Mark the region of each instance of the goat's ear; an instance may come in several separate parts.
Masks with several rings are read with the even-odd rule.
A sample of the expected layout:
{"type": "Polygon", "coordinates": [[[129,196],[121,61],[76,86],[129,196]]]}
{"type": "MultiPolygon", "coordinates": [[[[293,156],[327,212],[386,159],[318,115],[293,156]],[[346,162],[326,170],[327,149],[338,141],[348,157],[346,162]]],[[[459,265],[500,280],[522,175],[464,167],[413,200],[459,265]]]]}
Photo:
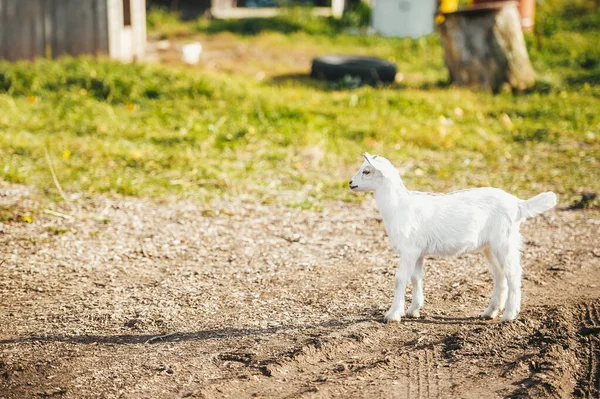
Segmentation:
{"type": "Polygon", "coordinates": [[[362,154],[364,158],[370,165],[374,167],[372,160],[373,160],[372,156],[369,153],[365,152],[362,154]]]}

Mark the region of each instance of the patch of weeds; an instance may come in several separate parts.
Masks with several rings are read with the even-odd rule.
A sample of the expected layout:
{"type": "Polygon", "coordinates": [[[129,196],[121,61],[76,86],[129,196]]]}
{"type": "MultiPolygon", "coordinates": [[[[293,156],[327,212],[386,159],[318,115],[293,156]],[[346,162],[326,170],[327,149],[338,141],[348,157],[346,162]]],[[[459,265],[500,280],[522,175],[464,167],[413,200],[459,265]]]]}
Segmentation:
{"type": "Polygon", "coordinates": [[[585,85],[600,85],[600,69],[599,71],[585,72],[570,76],[566,80],[569,84],[574,86],[585,85]]]}
{"type": "Polygon", "coordinates": [[[320,212],[323,210],[322,206],[318,205],[314,200],[308,199],[304,199],[306,200],[298,201],[299,202],[288,203],[287,206],[291,208],[295,208],[305,210],[310,210],[320,212]]]}
{"type": "Polygon", "coordinates": [[[547,94],[555,92],[560,91],[561,88],[557,86],[554,82],[550,82],[546,80],[536,80],[532,87],[525,91],[525,93],[530,94],[532,93],[547,94]]]}
{"type": "Polygon", "coordinates": [[[285,34],[296,32],[302,29],[300,22],[293,19],[281,17],[265,18],[224,19],[222,20],[202,20],[196,28],[200,31],[214,34],[227,31],[241,35],[256,35],[262,32],[269,31],[279,32],[285,34]]]}
{"type": "Polygon", "coordinates": [[[9,222],[16,221],[18,218],[18,213],[16,216],[13,209],[3,207],[1,208],[0,209],[0,222],[9,222]]]}
{"type": "Polygon", "coordinates": [[[39,238],[28,236],[23,236],[17,238],[18,241],[25,242],[30,244],[47,243],[48,241],[44,239],[45,240],[40,240],[39,238]]]}
{"type": "Polygon", "coordinates": [[[158,68],[148,65],[131,65],[127,66],[111,61],[98,61],[86,58],[75,59],[67,57],[59,61],[43,60],[33,63],[20,62],[14,63],[0,62],[0,92],[28,96],[36,101],[37,97],[44,98],[52,98],[58,95],[62,97],[69,95],[62,101],[72,101],[74,106],[81,106],[81,98],[87,98],[114,103],[129,104],[130,108],[135,103],[162,98],[177,99],[190,98],[195,99],[212,95],[212,89],[200,78],[158,68]]]}
{"type": "Polygon", "coordinates": [[[359,88],[364,85],[369,84],[357,76],[353,76],[347,75],[342,78],[336,81],[330,82],[328,84],[329,88],[336,90],[346,89],[347,90],[351,90],[359,88]]]}
{"type": "Polygon", "coordinates": [[[164,39],[170,37],[177,37],[189,35],[194,31],[193,23],[186,22],[182,21],[180,15],[170,11],[164,7],[152,7],[147,14],[146,22],[148,31],[151,32],[158,32],[161,39],[164,39]]]}
{"type": "Polygon", "coordinates": [[[573,202],[567,209],[570,210],[596,209],[600,209],[600,197],[599,199],[596,193],[585,192],[581,194],[581,198],[573,202]]]}
{"type": "Polygon", "coordinates": [[[514,141],[519,143],[534,142],[548,142],[553,143],[557,142],[560,137],[559,133],[545,128],[538,128],[536,129],[515,131],[512,136],[514,141]]]}
{"type": "Polygon", "coordinates": [[[283,34],[289,34],[300,32],[317,36],[333,36],[342,32],[345,27],[361,27],[370,16],[370,8],[366,7],[356,7],[346,13],[346,17],[339,20],[331,17],[319,17],[312,14],[310,7],[296,6],[285,6],[280,8],[280,15],[270,18],[219,19],[208,19],[202,18],[197,21],[196,26],[197,31],[213,34],[224,32],[229,32],[245,36],[255,36],[267,32],[277,32],[283,34]]]}
{"type": "Polygon", "coordinates": [[[216,213],[214,209],[207,208],[202,210],[201,211],[201,215],[207,217],[211,217],[216,215],[216,213]]]}
{"type": "Polygon", "coordinates": [[[600,65],[600,54],[588,53],[584,53],[580,55],[576,58],[576,62],[581,68],[586,69],[593,69],[600,65]]]}
{"type": "Polygon", "coordinates": [[[45,228],[46,231],[54,235],[60,235],[68,232],[71,230],[68,228],[66,228],[54,226],[49,226],[45,228]]]}
{"type": "Polygon", "coordinates": [[[353,3],[349,6],[342,16],[340,23],[342,26],[355,28],[368,26],[371,22],[372,10],[370,6],[366,3],[362,1],[353,3]]]}
{"type": "Polygon", "coordinates": [[[218,148],[222,148],[234,146],[234,145],[243,143],[245,141],[244,138],[248,132],[248,129],[239,129],[239,130],[235,132],[225,132],[218,135],[215,140],[215,144],[218,148]]]}
{"type": "Polygon", "coordinates": [[[17,207],[13,206],[0,206],[0,222],[15,223],[32,223],[34,216],[34,212],[17,207]]]}

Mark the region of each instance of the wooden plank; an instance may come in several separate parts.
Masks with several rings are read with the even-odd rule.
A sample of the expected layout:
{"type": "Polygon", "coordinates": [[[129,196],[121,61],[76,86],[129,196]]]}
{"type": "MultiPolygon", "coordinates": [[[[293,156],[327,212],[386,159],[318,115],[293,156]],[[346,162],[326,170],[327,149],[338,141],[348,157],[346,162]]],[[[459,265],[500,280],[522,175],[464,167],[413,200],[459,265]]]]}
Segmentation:
{"type": "Polygon", "coordinates": [[[10,60],[27,59],[49,55],[56,57],[67,54],[71,55],[109,53],[116,58],[143,58],[146,37],[145,18],[145,0],[131,0],[132,10],[132,31],[129,46],[123,43],[122,9],[116,10],[116,6],[122,7],[122,0],[26,0],[0,0],[0,58],[6,58],[10,60]]]}
{"type": "Polygon", "coordinates": [[[16,6],[16,19],[12,23],[13,26],[11,32],[15,41],[15,55],[16,59],[26,59],[30,58],[29,47],[30,41],[32,40],[31,36],[30,23],[28,8],[19,3],[16,6]]]}
{"type": "Polygon", "coordinates": [[[101,43],[100,47],[103,53],[107,55],[109,54],[109,33],[108,8],[108,4],[106,0],[99,1],[99,12],[98,16],[99,22],[99,26],[102,33],[100,37],[101,43]]]}
{"type": "Polygon", "coordinates": [[[121,34],[123,25],[122,14],[120,10],[121,5],[120,0],[107,0],[107,22],[108,30],[109,50],[109,54],[111,58],[119,59],[121,52],[121,34]]]}
{"type": "Polygon", "coordinates": [[[67,35],[68,23],[67,16],[65,9],[68,0],[55,0],[52,9],[52,39],[53,57],[59,57],[68,53],[69,47],[68,48],[67,35]]]}
{"type": "Polygon", "coordinates": [[[7,23],[6,22],[5,14],[6,14],[5,10],[6,4],[5,5],[5,0],[0,0],[0,59],[3,58],[5,49],[6,49],[7,44],[5,44],[5,39],[6,35],[5,31],[7,23]]]}
{"type": "MultiPolygon", "coordinates": [[[[254,18],[270,18],[278,16],[281,12],[280,8],[273,7],[255,8],[243,8],[212,8],[211,13],[212,17],[220,19],[231,19],[254,18]]],[[[332,15],[332,9],[329,7],[313,7],[310,12],[316,16],[327,17],[332,15]]]]}
{"type": "Polygon", "coordinates": [[[78,26],[72,24],[72,7],[77,7],[72,0],[57,0],[56,17],[55,25],[57,33],[58,44],[60,49],[59,51],[59,55],[72,55],[75,47],[73,37],[79,37],[79,31],[78,26]]]}
{"type": "Polygon", "coordinates": [[[94,19],[95,23],[94,24],[96,32],[95,38],[95,42],[96,54],[109,54],[108,24],[107,5],[107,0],[98,0],[96,2],[94,19]]]}
{"type": "Polygon", "coordinates": [[[79,7],[74,7],[72,16],[78,20],[71,23],[78,26],[80,35],[78,40],[76,42],[77,47],[76,48],[74,54],[78,55],[85,54],[93,54],[97,51],[94,45],[95,41],[94,37],[96,33],[93,29],[94,25],[93,16],[93,9],[95,0],[90,0],[83,2],[79,2],[79,7]]]}
{"type": "Polygon", "coordinates": [[[4,37],[5,35],[4,30],[6,25],[4,17],[4,6],[5,8],[4,0],[0,0],[0,59],[2,58],[4,49],[4,37]]]}
{"type": "Polygon", "coordinates": [[[19,28],[20,24],[14,24],[19,18],[19,10],[18,3],[13,1],[9,1],[7,7],[6,23],[7,43],[8,43],[7,50],[5,57],[9,60],[13,61],[17,60],[21,57],[20,48],[22,36],[19,28]]]}
{"type": "Polygon", "coordinates": [[[132,8],[133,16],[133,24],[132,51],[134,60],[142,60],[145,54],[146,40],[146,9],[145,0],[132,0],[133,10],[132,8]]]}
{"type": "Polygon", "coordinates": [[[31,58],[45,57],[45,41],[44,22],[45,4],[45,0],[36,0],[31,2],[30,9],[31,20],[32,42],[30,43],[31,53],[31,58]]]}
{"type": "Polygon", "coordinates": [[[345,7],[345,0],[331,0],[331,6],[332,16],[338,19],[342,17],[345,7]]]}
{"type": "Polygon", "coordinates": [[[4,5],[4,12],[2,24],[2,27],[5,37],[3,41],[5,45],[2,50],[2,57],[7,59],[11,61],[15,60],[15,56],[14,52],[15,44],[11,34],[11,29],[12,25],[11,21],[14,21],[16,16],[15,14],[16,10],[15,3],[7,0],[4,5]]]}
{"type": "Polygon", "coordinates": [[[37,43],[36,30],[34,24],[38,10],[38,5],[40,0],[33,0],[25,5],[17,0],[3,0],[0,21],[0,57],[13,61],[15,60],[33,58],[36,54],[37,43]]]}
{"type": "Polygon", "coordinates": [[[81,49],[82,47],[81,42],[85,37],[85,28],[80,18],[82,17],[81,12],[82,5],[79,1],[71,0],[66,0],[65,7],[61,10],[64,14],[66,22],[65,32],[66,52],[71,55],[77,55],[81,54],[81,49]]]}
{"type": "Polygon", "coordinates": [[[44,0],[44,16],[43,20],[44,26],[44,55],[48,57],[53,57],[53,50],[52,46],[53,28],[52,12],[54,5],[54,0],[44,0]]]}

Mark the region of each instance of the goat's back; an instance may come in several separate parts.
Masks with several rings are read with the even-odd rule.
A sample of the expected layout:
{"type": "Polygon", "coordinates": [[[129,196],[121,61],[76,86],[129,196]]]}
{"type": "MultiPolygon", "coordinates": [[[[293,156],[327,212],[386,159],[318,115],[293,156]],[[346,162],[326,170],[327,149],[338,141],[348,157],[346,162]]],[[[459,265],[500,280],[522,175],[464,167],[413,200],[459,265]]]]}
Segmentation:
{"type": "Polygon", "coordinates": [[[439,195],[433,195],[421,193],[415,193],[410,205],[412,218],[408,223],[412,231],[408,236],[415,240],[414,245],[425,248],[424,253],[434,255],[452,255],[475,251],[489,244],[493,241],[501,241],[507,239],[519,224],[518,215],[519,211],[518,204],[520,199],[497,188],[477,188],[439,195]]]}

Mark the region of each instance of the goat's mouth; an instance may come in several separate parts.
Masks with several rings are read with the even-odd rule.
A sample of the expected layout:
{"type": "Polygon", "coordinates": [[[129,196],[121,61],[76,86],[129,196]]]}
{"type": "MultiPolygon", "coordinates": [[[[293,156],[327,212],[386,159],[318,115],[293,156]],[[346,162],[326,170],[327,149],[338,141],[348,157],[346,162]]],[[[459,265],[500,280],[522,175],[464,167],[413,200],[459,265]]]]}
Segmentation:
{"type": "Polygon", "coordinates": [[[349,186],[351,190],[353,190],[359,187],[357,186],[359,185],[351,185],[349,186]]]}

